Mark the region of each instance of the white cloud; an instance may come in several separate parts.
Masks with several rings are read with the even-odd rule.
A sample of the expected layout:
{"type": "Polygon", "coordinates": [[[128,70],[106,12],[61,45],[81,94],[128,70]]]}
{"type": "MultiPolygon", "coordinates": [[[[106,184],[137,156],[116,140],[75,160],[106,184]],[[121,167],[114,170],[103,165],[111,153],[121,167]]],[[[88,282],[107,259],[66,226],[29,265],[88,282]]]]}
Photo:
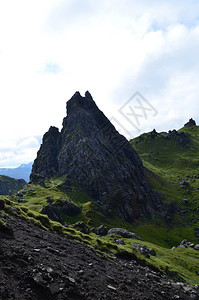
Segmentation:
{"type": "MultiPolygon", "coordinates": [[[[138,90],[158,109],[158,116],[143,123],[140,129],[144,131],[154,127],[161,130],[183,125],[188,117],[196,117],[199,90],[197,82],[199,76],[198,59],[199,37],[199,4],[197,0],[185,1],[161,1],[153,0],[149,2],[145,0],[137,1],[126,0],[122,1],[67,0],[19,1],[9,0],[0,3],[0,86],[1,112],[0,125],[2,129],[0,137],[6,148],[11,147],[8,142],[20,138],[43,135],[51,125],[61,127],[62,120],[65,115],[65,103],[73,94],[77,90],[83,93],[88,89],[92,94],[100,108],[110,117],[115,114],[122,104],[127,100],[138,90]]],[[[14,161],[14,153],[11,159],[8,153],[7,162],[14,161]]],[[[34,159],[35,153],[30,151],[28,155],[34,159]]],[[[24,149],[36,149],[28,146],[24,145],[24,149]]]]}
{"type": "Polygon", "coordinates": [[[31,162],[36,155],[37,152],[40,144],[40,138],[38,137],[29,137],[21,139],[20,138],[9,140],[0,140],[0,166],[3,167],[16,167],[23,163],[27,163],[31,162]]]}

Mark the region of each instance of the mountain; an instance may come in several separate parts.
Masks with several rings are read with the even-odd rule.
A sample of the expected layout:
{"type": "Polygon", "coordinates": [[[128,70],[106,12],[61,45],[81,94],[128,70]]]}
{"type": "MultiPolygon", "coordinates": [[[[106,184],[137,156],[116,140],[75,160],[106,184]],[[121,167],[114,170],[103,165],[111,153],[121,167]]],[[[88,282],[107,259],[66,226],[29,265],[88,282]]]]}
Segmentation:
{"type": "Polygon", "coordinates": [[[32,167],[32,162],[31,162],[27,164],[21,164],[19,167],[15,168],[0,168],[0,175],[3,175],[18,179],[24,179],[27,183],[29,180],[29,179],[32,167]]]}
{"type": "Polygon", "coordinates": [[[158,133],[154,130],[130,141],[133,147],[120,135],[97,107],[88,91],[83,98],[78,92],[67,102],[67,116],[63,121],[63,127],[61,131],[52,126],[44,136],[42,144],[32,169],[31,180],[17,194],[0,197],[0,240],[2,240],[0,252],[0,299],[20,298],[27,299],[125,299],[172,299],[198,299],[199,269],[198,265],[199,249],[198,191],[199,187],[198,128],[191,119],[181,130],[158,133]],[[164,201],[160,200],[159,195],[164,201]]]}
{"type": "Polygon", "coordinates": [[[15,193],[23,188],[26,183],[25,180],[21,179],[16,179],[6,176],[0,175],[0,195],[9,195],[15,193]]]}
{"type": "Polygon", "coordinates": [[[44,135],[42,144],[33,165],[30,178],[32,183],[38,183],[42,179],[53,178],[53,176],[66,176],[66,180],[59,186],[66,191],[74,186],[78,189],[85,191],[102,210],[112,216],[118,216],[127,221],[132,222],[136,219],[150,216],[152,212],[158,210],[164,212],[164,206],[157,194],[153,192],[146,178],[141,160],[138,154],[131,146],[124,136],[120,135],[103,113],[99,110],[90,93],[87,91],[84,98],[77,91],[67,103],[67,115],[63,121],[63,126],[60,133],[56,127],[50,127],[49,131],[44,135]]]}
{"type": "Polygon", "coordinates": [[[132,146],[136,149],[143,161],[145,168],[145,172],[153,188],[154,189],[162,194],[162,198],[169,203],[177,204],[180,217],[173,220],[177,223],[183,225],[196,227],[199,226],[199,159],[199,127],[192,118],[180,130],[171,130],[168,132],[161,132],[159,133],[154,130],[148,133],[145,133],[131,141],[132,146]]]}

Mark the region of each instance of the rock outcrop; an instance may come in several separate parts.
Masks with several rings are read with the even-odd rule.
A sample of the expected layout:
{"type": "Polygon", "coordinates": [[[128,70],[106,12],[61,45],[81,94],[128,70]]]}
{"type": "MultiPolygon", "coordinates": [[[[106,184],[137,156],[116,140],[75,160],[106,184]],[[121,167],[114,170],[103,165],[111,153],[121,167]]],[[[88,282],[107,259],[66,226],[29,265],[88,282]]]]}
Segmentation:
{"type": "Polygon", "coordinates": [[[173,131],[169,130],[169,131],[166,137],[164,138],[168,139],[172,139],[171,138],[175,139],[178,144],[182,146],[190,145],[191,143],[190,135],[189,133],[179,132],[174,129],[173,131]]]}
{"type": "Polygon", "coordinates": [[[193,120],[192,118],[190,119],[189,120],[185,125],[184,123],[184,127],[189,127],[196,126],[196,124],[195,120],[193,120]]]}
{"type": "Polygon", "coordinates": [[[64,203],[56,204],[52,204],[50,203],[43,207],[42,211],[40,212],[43,214],[47,214],[50,219],[58,222],[63,223],[62,215],[64,214],[70,216],[74,216],[80,213],[81,211],[81,209],[73,203],[66,201],[64,203]]]}
{"type": "Polygon", "coordinates": [[[136,151],[132,147],[125,137],[119,134],[111,123],[102,112],[98,108],[88,90],[83,98],[78,91],[74,95],[67,103],[67,115],[63,121],[63,127],[60,133],[56,127],[50,127],[49,131],[44,135],[42,144],[32,168],[32,172],[30,177],[33,182],[39,180],[43,177],[49,178],[54,175],[67,175],[67,180],[61,187],[67,189],[69,185],[75,185],[82,189],[86,190],[91,197],[99,204],[106,213],[119,216],[128,221],[131,222],[137,218],[149,216],[155,210],[163,210],[163,204],[157,195],[152,191],[144,173],[142,162],[136,151]]]}

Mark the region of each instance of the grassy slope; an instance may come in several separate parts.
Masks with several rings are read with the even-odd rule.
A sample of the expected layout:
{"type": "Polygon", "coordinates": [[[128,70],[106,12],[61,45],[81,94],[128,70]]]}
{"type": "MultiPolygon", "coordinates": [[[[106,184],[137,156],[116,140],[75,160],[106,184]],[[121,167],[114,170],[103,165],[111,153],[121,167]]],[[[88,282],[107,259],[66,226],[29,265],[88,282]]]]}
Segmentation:
{"type": "MultiPolygon", "coordinates": [[[[26,219],[45,230],[51,230],[56,233],[61,233],[76,239],[78,241],[96,249],[99,255],[112,259],[114,255],[121,257],[128,257],[130,259],[135,259],[147,265],[152,266],[168,275],[174,274],[172,276],[177,280],[184,280],[189,283],[194,284],[198,284],[199,282],[197,272],[199,272],[199,267],[198,263],[199,255],[199,251],[197,251],[192,248],[187,249],[177,248],[172,250],[144,241],[140,241],[133,239],[127,239],[123,238],[125,245],[118,245],[113,243],[114,237],[107,236],[103,237],[99,237],[93,233],[89,234],[84,234],[71,226],[67,227],[62,226],[60,223],[52,221],[45,215],[30,210],[26,207],[11,201],[6,197],[4,197],[5,206],[1,213],[4,214],[16,215],[21,218],[26,219]],[[156,256],[151,256],[147,258],[141,254],[138,250],[130,245],[135,242],[138,242],[149,247],[154,249],[156,252],[156,256]]],[[[0,226],[4,226],[4,223],[0,220],[0,226]]]]}
{"type": "Polygon", "coordinates": [[[132,140],[131,143],[142,158],[144,166],[152,172],[147,171],[146,174],[154,190],[158,191],[162,196],[163,200],[169,203],[175,201],[181,209],[181,214],[176,214],[169,224],[170,230],[161,225],[157,226],[157,224],[141,225],[137,228],[137,232],[146,236],[151,236],[150,240],[154,242],[161,242],[164,246],[168,245],[173,246],[181,240],[185,238],[196,243],[198,241],[194,233],[194,227],[199,226],[199,188],[199,179],[193,176],[199,176],[199,126],[196,126],[188,128],[182,128],[177,132],[189,132],[192,141],[191,145],[183,146],[177,143],[174,138],[168,139],[170,140],[165,139],[166,133],[160,133],[154,138],[150,138],[150,133],[144,134],[132,140]],[[188,181],[189,185],[184,187],[180,184],[184,181],[188,181]],[[169,238],[169,241],[164,245],[164,240],[169,238]]]}

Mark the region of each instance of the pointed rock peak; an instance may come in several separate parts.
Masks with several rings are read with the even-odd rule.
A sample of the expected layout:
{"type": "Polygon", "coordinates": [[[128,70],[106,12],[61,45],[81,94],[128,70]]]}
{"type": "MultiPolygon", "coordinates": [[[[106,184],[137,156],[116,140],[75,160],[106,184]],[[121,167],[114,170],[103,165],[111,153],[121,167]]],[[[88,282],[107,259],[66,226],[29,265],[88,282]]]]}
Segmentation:
{"type": "Polygon", "coordinates": [[[71,97],[71,101],[73,99],[82,98],[82,97],[79,91],[74,92],[76,93],[71,97]]]}
{"type": "Polygon", "coordinates": [[[59,129],[58,128],[54,126],[50,126],[50,127],[48,132],[52,134],[56,134],[59,133],[59,129]]]}
{"type": "Polygon", "coordinates": [[[67,115],[68,115],[72,112],[78,110],[79,108],[83,108],[87,110],[92,107],[96,105],[91,95],[87,90],[84,97],[83,98],[78,90],[67,103],[67,115]]]}
{"type": "Polygon", "coordinates": [[[189,120],[185,125],[184,123],[184,127],[189,127],[196,126],[196,124],[195,120],[193,120],[192,118],[190,119],[189,120]]]}
{"type": "Polygon", "coordinates": [[[141,159],[136,152],[124,137],[118,133],[112,124],[94,102],[88,90],[83,98],[78,91],[73,96],[67,103],[67,115],[64,119],[63,123],[63,127],[60,133],[54,136],[50,135],[45,139],[38,153],[32,169],[31,180],[37,182],[38,176],[43,176],[49,178],[55,175],[63,176],[67,174],[67,180],[60,186],[64,189],[72,188],[76,185],[88,193],[104,212],[114,216],[119,216],[125,220],[131,222],[140,217],[149,216],[152,211],[156,210],[162,211],[163,207],[161,200],[152,190],[145,176],[144,170],[141,159]]]}
{"type": "Polygon", "coordinates": [[[93,102],[93,99],[89,91],[86,91],[85,96],[85,98],[89,99],[87,100],[92,100],[93,102]]]}

